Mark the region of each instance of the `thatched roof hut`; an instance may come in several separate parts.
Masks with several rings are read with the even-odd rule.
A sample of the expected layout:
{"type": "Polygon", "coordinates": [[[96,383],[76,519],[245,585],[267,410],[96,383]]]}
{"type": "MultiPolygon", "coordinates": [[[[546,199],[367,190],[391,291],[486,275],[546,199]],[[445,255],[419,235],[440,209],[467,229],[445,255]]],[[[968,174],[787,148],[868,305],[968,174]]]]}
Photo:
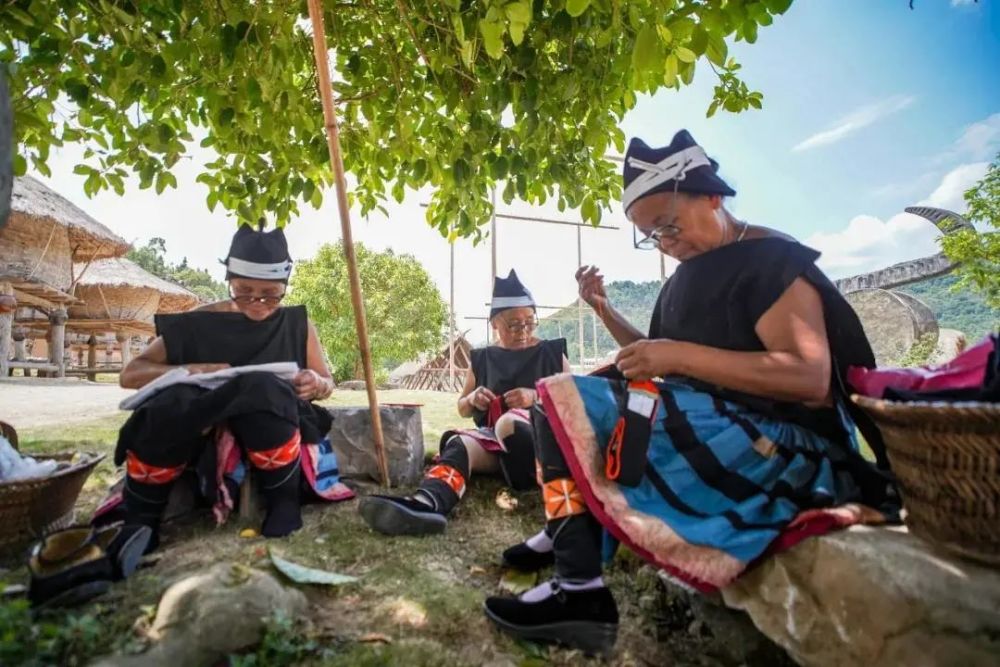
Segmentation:
{"type": "Polygon", "coordinates": [[[435,356],[422,365],[411,375],[398,379],[403,389],[455,392],[460,391],[464,385],[467,373],[471,370],[471,354],[472,346],[463,334],[459,334],[454,343],[455,347],[454,355],[455,373],[453,381],[450,368],[451,358],[451,346],[447,345],[435,356]]]}
{"type": "Polygon", "coordinates": [[[70,319],[91,320],[139,321],[151,322],[155,313],[186,311],[198,303],[198,297],[183,287],[160,278],[146,271],[130,260],[123,258],[111,258],[94,261],[88,265],[80,264],[74,269],[78,279],[74,294],[85,303],[69,308],[70,319]]]}
{"type": "Polygon", "coordinates": [[[72,300],[66,293],[73,284],[73,263],[120,256],[128,250],[128,243],[73,204],[33,178],[25,176],[14,179],[10,221],[0,232],[0,282],[12,283],[19,302],[44,307],[72,300]]]}

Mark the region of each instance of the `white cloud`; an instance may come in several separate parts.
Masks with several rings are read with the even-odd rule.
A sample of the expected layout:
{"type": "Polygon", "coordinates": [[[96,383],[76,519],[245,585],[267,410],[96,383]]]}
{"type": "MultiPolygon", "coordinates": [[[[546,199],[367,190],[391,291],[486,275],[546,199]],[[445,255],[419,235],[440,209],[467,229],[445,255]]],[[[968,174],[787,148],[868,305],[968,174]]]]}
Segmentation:
{"type": "Polygon", "coordinates": [[[950,4],[953,7],[970,6],[977,2],[977,0],[951,0],[950,4]]]}
{"type": "Polygon", "coordinates": [[[965,159],[982,160],[988,160],[994,157],[1000,149],[1000,111],[981,121],[971,124],[964,129],[960,137],[955,143],[951,153],[965,159]]]}
{"type": "MultiPolygon", "coordinates": [[[[870,215],[859,215],[853,218],[844,229],[836,232],[817,232],[805,240],[805,244],[822,252],[819,264],[827,273],[836,278],[877,270],[899,262],[931,255],[940,251],[937,241],[940,233],[931,223],[915,215],[900,213],[885,221],[870,215]]],[[[988,163],[976,163],[959,166],[944,176],[940,183],[926,199],[918,203],[963,213],[966,208],[962,194],[985,174],[988,163]]]]}
{"type": "Polygon", "coordinates": [[[912,96],[896,95],[878,103],[865,106],[859,108],[835,122],[830,127],[807,138],[793,147],[793,151],[802,151],[839,142],[850,135],[890,115],[898,112],[912,105],[916,98],[912,96]]]}

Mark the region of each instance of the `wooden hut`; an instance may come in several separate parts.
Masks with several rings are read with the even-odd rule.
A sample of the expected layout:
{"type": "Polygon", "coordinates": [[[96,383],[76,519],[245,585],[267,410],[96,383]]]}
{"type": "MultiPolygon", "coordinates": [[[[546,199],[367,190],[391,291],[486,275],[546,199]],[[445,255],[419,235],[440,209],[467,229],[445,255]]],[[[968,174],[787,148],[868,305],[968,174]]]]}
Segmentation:
{"type": "Polygon", "coordinates": [[[471,354],[472,346],[466,339],[464,335],[459,335],[455,342],[454,361],[455,365],[454,380],[450,370],[451,351],[450,346],[446,346],[434,357],[423,365],[413,374],[401,380],[402,387],[406,389],[452,392],[459,392],[463,387],[466,380],[466,374],[471,370],[471,354]]]}
{"type": "MultiPolygon", "coordinates": [[[[66,307],[76,301],[70,292],[75,281],[74,264],[123,255],[129,246],[126,242],[73,204],[32,177],[19,177],[14,180],[10,217],[7,225],[0,230],[0,294],[14,295],[19,305],[35,309],[47,322],[47,334],[52,341],[49,362],[42,364],[33,364],[25,360],[15,359],[13,363],[25,368],[35,365],[61,374],[63,366],[62,354],[67,316],[66,307]]],[[[0,314],[0,376],[6,376],[12,338],[24,340],[25,331],[12,326],[13,314],[0,314]]]]}
{"type": "Polygon", "coordinates": [[[73,373],[93,376],[98,372],[117,372],[130,360],[134,337],[146,338],[154,333],[153,316],[157,313],[183,312],[195,306],[200,299],[184,287],[152,275],[127,258],[109,258],[75,266],[74,270],[77,280],[73,293],[80,301],[69,308],[68,330],[79,337],[77,345],[86,344],[88,348],[86,366],[79,363],[73,373]],[[118,345],[102,340],[102,334],[113,333],[118,345]],[[98,344],[105,350],[105,358],[99,362],[96,354],[98,344]]]}

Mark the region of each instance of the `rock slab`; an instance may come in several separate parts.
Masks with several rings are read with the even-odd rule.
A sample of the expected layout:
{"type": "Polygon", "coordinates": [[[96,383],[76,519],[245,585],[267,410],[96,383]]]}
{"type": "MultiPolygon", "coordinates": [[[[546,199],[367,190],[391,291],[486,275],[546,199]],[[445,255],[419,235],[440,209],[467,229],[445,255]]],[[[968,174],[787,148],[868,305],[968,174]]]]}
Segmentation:
{"type": "Polygon", "coordinates": [[[140,655],[111,657],[98,663],[97,667],[164,667],[213,665],[228,654],[238,652],[256,645],[263,637],[269,620],[277,614],[292,618],[305,613],[308,605],[305,596],[298,590],[287,588],[267,573],[231,563],[221,563],[175,583],[162,595],[149,636],[155,643],[147,652],[140,655]]]}
{"type": "MultiPolygon", "coordinates": [[[[424,445],[422,420],[419,406],[382,405],[380,409],[383,434],[389,468],[390,481],[393,486],[409,486],[417,484],[422,479],[424,463],[424,445]]],[[[380,480],[372,435],[370,410],[366,407],[334,407],[328,408],[333,418],[330,440],[336,454],[341,475],[345,477],[359,477],[380,480]]]]}
{"type": "Polygon", "coordinates": [[[722,591],[727,606],[747,611],[756,626],[804,666],[831,667],[845,665],[929,667],[1000,665],[1000,571],[938,552],[903,528],[855,528],[809,540],[765,562],[722,591]]]}

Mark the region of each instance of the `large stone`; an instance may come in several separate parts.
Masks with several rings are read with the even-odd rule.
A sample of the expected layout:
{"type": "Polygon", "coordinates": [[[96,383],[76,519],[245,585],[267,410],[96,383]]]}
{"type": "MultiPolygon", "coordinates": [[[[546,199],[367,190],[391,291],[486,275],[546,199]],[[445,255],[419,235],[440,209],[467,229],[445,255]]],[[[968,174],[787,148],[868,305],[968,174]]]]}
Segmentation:
{"type": "MultiPolygon", "coordinates": [[[[415,485],[422,478],[424,462],[424,445],[421,412],[419,406],[381,405],[380,410],[384,442],[388,461],[390,481],[393,486],[415,485]]],[[[337,455],[340,472],[344,477],[368,477],[375,480],[380,479],[372,434],[370,409],[366,407],[329,407],[333,420],[330,436],[331,443],[337,455]]]]}
{"type": "Polygon", "coordinates": [[[304,614],[307,608],[306,598],[300,591],[285,587],[267,573],[231,563],[219,563],[209,569],[175,583],[162,595],[149,636],[155,643],[147,652],[136,656],[115,656],[101,661],[96,667],[164,667],[214,665],[228,654],[241,651],[259,643],[265,633],[268,621],[277,615],[293,618],[304,614]]]}
{"type": "Polygon", "coordinates": [[[941,554],[902,528],[877,528],[858,527],[807,541],[764,562],[722,592],[727,605],[747,611],[757,627],[805,666],[863,665],[867,667],[996,666],[1000,655],[1000,571],[941,554]]]}
{"type": "Polygon", "coordinates": [[[936,344],[939,330],[936,319],[928,307],[911,295],[879,289],[865,289],[845,294],[846,298],[858,315],[871,346],[878,366],[889,366],[897,364],[917,342],[929,338],[931,349],[936,344]]]}

